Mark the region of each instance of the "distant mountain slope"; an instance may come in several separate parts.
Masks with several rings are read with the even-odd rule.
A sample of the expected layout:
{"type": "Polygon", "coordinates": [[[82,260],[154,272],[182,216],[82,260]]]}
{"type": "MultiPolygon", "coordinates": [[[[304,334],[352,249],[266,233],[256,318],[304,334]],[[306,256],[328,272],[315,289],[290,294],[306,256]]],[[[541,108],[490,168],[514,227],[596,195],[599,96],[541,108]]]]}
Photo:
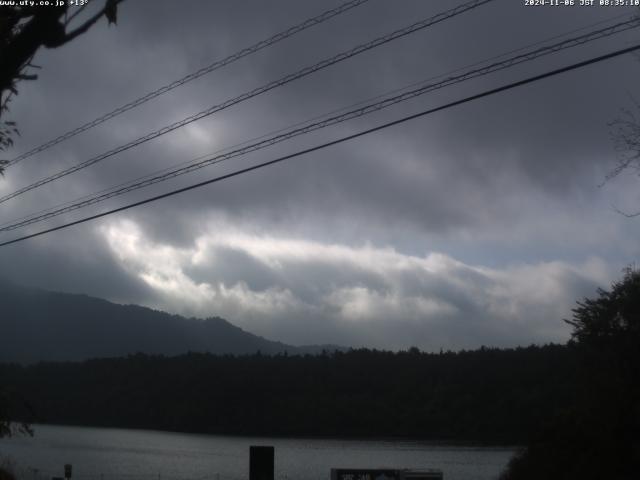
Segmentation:
{"type": "Polygon", "coordinates": [[[151,354],[178,355],[189,351],[228,354],[254,353],[259,350],[263,353],[270,354],[286,351],[290,353],[316,353],[322,350],[322,346],[295,347],[263,338],[244,331],[221,318],[215,317],[204,320],[184,317],[133,305],[120,305],[85,295],[59,293],[4,284],[0,284],[0,362],[30,363],[42,360],[71,361],[93,358],[121,356],[139,352],[151,354]]]}

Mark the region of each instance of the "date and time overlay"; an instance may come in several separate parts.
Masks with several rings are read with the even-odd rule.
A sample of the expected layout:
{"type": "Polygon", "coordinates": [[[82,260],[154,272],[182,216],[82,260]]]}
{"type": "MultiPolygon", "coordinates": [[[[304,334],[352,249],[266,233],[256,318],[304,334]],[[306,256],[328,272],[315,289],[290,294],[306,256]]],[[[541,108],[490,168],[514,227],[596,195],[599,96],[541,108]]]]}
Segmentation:
{"type": "MultiPolygon", "coordinates": [[[[539,6],[542,7],[636,7],[640,6],[640,0],[521,0],[523,5],[529,7],[539,6]]],[[[60,6],[79,7],[84,6],[90,2],[90,0],[4,0],[0,2],[0,9],[2,6],[45,7],[62,7],[60,6]]]]}
{"type": "Polygon", "coordinates": [[[523,0],[523,4],[526,6],[569,7],[579,6],[580,7],[627,7],[640,6],[640,0],[523,0]]]}

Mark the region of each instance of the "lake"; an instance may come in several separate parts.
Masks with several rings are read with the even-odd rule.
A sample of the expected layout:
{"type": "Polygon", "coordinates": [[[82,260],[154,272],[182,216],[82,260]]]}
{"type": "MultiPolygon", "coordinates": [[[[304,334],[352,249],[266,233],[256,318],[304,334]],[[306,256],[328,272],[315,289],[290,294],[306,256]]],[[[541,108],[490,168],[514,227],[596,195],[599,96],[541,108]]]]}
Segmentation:
{"type": "Polygon", "coordinates": [[[278,480],[328,480],[331,467],[390,468],[435,468],[443,470],[445,480],[487,480],[497,478],[516,449],[508,447],[495,448],[445,445],[411,441],[304,439],[203,435],[142,430],[36,425],[34,438],[18,437],[0,440],[0,462],[7,458],[11,459],[20,478],[28,480],[50,480],[52,476],[63,476],[64,463],[73,464],[73,480],[113,480],[117,478],[127,480],[248,480],[249,445],[273,445],[275,449],[275,475],[278,480]]]}

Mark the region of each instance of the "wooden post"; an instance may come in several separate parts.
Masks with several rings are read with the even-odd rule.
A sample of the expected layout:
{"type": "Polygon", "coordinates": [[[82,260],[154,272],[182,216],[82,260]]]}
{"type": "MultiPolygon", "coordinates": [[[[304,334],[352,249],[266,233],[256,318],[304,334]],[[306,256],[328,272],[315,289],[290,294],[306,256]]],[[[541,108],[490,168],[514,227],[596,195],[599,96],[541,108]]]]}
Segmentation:
{"type": "Polygon", "coordinates": [[[250,480],[274,480],[274,446],[250,446],[250,480]]]}

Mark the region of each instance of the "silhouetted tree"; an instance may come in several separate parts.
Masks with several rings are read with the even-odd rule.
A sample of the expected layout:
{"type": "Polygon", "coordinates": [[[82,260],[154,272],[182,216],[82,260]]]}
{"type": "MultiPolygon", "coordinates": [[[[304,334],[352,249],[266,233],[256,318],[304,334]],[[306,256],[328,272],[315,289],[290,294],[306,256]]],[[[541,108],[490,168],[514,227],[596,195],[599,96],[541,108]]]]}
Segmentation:
{"type": "MultiPolygon", "coordinates": [[[[19,134],[15,123],[4,119],[9,109],[9,102],[18,92],[17,84],[23,80],[35,80],[38,76],[32,71],[37,67],[31,63],[39,47],[56,48],[66,44],[84,33],[102,17],[106,17],[109,23],[116,23],[118,5],[124,0],[105,0],[101,8],[91,16],[85,19],[78,25],[72,28],[72,24],[88,6],[88,2],[76,8],[70,16],[67,2],[59,6],[26,6],[22,5],[8,6],[0,6],[0,152],[14,145],[12,136],[19,134]]],[[[0,386],[0,437],[11,434],[14,430],[7,417],[7,395],[0,386]]],[[[4,174],[4,170],[7,160],[0,160],[0,174],[4,174]]],[[[18,431],[28,431],[28,426],[20,425],[18,431]]]]}
{"type": "Polygon", "coordinates": [[[610,292],[599,288],[597,298],[577,302],[578,307],[573,310],[573,320],[564,320],[573,326],[572,339],[576,343],[598,349],[608,349],[614,347],[617,352],[621,346],[633,343],[638,347],[640,339],[640,270],[628,266],[622,280],[614,283],[610,292]]]}
{"type": "MultiPolygon", "coordinates": [[[[32,70],[37,67],[31,63],[39,47],[56,48],[62,46],[88,31],[101,17],[106,17],[109,23],[115,23],[117,18],[117,6],[124,0],[105,0],[101,8],[95,13],[76,26],[71,27],[91,2],[84,2],[84,6],[74,7],[73,13],[69,14],[69,5],[65,2],[59,6],[26,6],[20,5],[0,7],[0,119],[6,114],[10,100],[18,93],[17,84],[23,80],[34,80],[38,77],[32,70]]],[[[0,150],[4,150],[13,144],[12,136],[19,133],[13,121],[0,120],[0,150]]],[[[3,167],[8,161],[0,159],[0,173],[3,173],[3,167]]]]}
{"type": "Polygon", "coordinates": [[[506,480],[522,480],[548,478],[589,480],[604,479],[619,480],[636,478],[640,469],[640,271],[628,267],[622,280],[613,284],[610,291],[600,289],[596,298],[582,300],[573,311],[573,319],[566,321],[573,326],[572,339],[568,347],[575,349],[579,357],[581,366],[573,405],[557,417],[548,419],[546,424],[529,443],[526,449],[514,458],[502,478],[506,480]]]}
{"type": "MultiPolygon", "coordinates": [[[[5,388],[0,390],[0,415],[0,438],[5,437],[10,437],[16,434],[24,434],[33,435],[33,431],[29,423],[25,420],[16,422],[9,420],[7,413],[17,409],[13,408],[16,401],[16,396],[10,394],[8,390],[5,388]]],[[[32,411],[26,402],[20,402],[22,408],[18,409],[24,415],[26,409],[31,415],[32,411]]]]}
{"type": "MultiPolygon", "coordinates": [[[[613,170],[610,171],[606,177],[606,181],[610,180],[618,176],[625,171],[632,171],[640,174],[640,103],[634,98],[632,98],[632,107],[622,109],[621,115],[609,124],[611,130],[611,134],[615,149],[618,154],[618,163],[613,170]]],[[[640,210],[631,213],[618,210],[618,212],[628,217],[633,217],[640,216],[640,210]]]]}
{"type": "MultiPolygon", "coordinates": [[[[631,100],[632,105],[627,108],[623,108],[619,117],[609,123],[611,130],[611,134],[615,149],[618,153],[619,157],[618,163],[615,168],[610,171],[605,178],[605,182],[614,178],[626,171],[632,171],[640,174],[640,103],[637,99],[632,97],[631,100]]],[[[618,209],[616,210],[626,217],[635,217],[640,216],[640,209],[633,212],[624,212],[618,209]]],[[[636,19],[640,19],[640,9],[635,16],[636,19]]],[[[640,60],[640,55],[636,53],[637,58],[640,60]]]]}

